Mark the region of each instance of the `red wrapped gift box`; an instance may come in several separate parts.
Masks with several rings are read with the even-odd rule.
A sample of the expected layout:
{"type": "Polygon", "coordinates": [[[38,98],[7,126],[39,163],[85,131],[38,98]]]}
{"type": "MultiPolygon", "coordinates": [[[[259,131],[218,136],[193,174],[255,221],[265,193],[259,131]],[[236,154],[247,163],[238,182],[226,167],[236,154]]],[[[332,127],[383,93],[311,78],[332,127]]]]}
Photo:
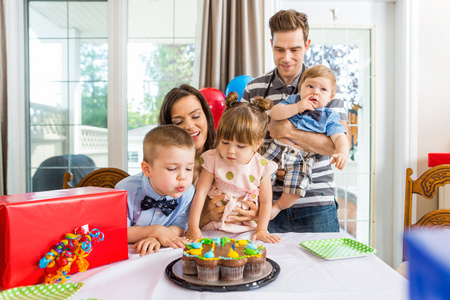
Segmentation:
{"type": "Polygon", "coordinates": [[[63,238],[65,234],[71,232],[76,228],[88,224],[90,230],[97,228],[104,233],[104,240],[96,245],[86,259],[89,263],[89,269],[128,258],[127,231],[127,191],[94,187],[86,187],[42,192],[0,196],[0,273],[1,277],[0,288],[5,289],[20,286],[36,284],[44,282],[45,269],[39,269],[39,260],[63,238]]]}
{"type": "Polygon", "coordinates": [[[450,164],[450,153],[429,153],[428,156],[428,167],[434,167],[440,165],[446,164],[450,164]]]}

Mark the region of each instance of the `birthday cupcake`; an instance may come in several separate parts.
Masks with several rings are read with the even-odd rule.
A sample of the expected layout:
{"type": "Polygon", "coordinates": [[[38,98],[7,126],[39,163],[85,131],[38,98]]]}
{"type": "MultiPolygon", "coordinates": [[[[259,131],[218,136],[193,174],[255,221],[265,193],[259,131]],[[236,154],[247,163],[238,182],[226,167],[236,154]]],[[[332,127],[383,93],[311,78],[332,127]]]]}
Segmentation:
{"type": "Polygon", "coordinates": [[[197,274],[197,270],[195,258],[194,257],[190,257],[183,255],[182,258],[182,265],[183,273],[189,275],[193,275],[197,274]]]}
{"type": "Polygon", "coordinates": [[[219,260],[217,259],[197,259],[196,263],[197,269],[197,276],[199,280],[205,281],[209,282],[218,280],[219,278],[220,271],[219,260]]]}
{"type": "Polygon", "coordinates": [[[248,258],[244,257],[240,259],[223,259],[220,268],[220,279],[224,281],[235,281],[243,279],[244,275],[244,270],[246,262],[247,264],[247,259],[248,258]]]}
{"type": "Polygon", "coordinates": [[[193,275],[197,274],[199,280],[212,282],[220,279],[224,281],[236,281],[241,280],[246,276],[253,277],[261,275],[265,263],[266,251],[263,246],[259,246],[248,240],[234,240],[227,237],[209,239],[205,238],[195,243],[187,244],[182,258],[184,274],[193,275]]]}
{"type": "Polygon", "coordinates": [[[248,261],[245,267],[244,272],[244,276],[253,277],[261,276],[262,275],[266,260],[266,249],[262,246],[258,246],[254,244],[248,244],[244,251],[247,255],[248,261]]]}
{"type": "Polygon", "coordinates": [[[202,254],[203,246],[202,248],[202,243],[192,243],[188,245],[187,244],[187,249],[185,253],[189,255],[183,255],[182,258],[182,263],[183,273],[189,275],[193,275],[197,274],[197,269],[196,258],[197,256],[202,254]]]}

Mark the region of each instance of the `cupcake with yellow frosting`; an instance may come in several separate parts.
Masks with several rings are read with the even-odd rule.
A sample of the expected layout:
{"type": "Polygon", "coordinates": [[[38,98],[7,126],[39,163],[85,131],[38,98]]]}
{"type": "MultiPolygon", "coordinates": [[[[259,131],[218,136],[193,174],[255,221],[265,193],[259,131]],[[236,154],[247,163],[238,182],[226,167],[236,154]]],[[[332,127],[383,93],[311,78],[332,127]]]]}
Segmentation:
{"type": "Polygon", "coordinates": [[[242,254],[240,254],[232,248],[230,248],[227,258],[223,258],[221,261],[220,270],[221,274],[220,276],[221,280],[228,281],[234,281],[238,280],[243,279],[244,268],[248,260],[246,256],[242,254]]]}
{"type": "Polygon", "coordinates": [[[189,275],[193,275],[197,274],[197,265],[195,260],[196,256],[201,255],[203,247],[201,242],[197,243],[192,243],[187,245],[185,250],[184,253],[189,254],[191,255],[183,255],[182,258],[182,263],[183,273],[189,275]]]}
{"type": "Polygon", "coordinates": [[[187,244],[182,258],[184,274],[192,275],[197,274],[198,279],[204,281],[214,281],[220,279],[226,281],[236,281],[241,280],[246,276],[254,277],[262,274],[263,267],[266,259],[266,249],[262,246],[257,245],[248,240],[235,240],[227,237],[217,238],[209,239],[206,238],[194,243],[187,244]],[[196,267],[194,272],[194,263],[196,267]]]}
{"type": "Polygon", "coordinates": [[[257,245],[253,244],[249,244],[249,245],[245,247],[245,251],[244,251],[247,255],[248,261],[246,265],[245,264],[244,275],[246,277],[254,277],[261,276],[263,271],[264,266],[266,261],[266,251],[260,251],[259,247],[257,245]]]}

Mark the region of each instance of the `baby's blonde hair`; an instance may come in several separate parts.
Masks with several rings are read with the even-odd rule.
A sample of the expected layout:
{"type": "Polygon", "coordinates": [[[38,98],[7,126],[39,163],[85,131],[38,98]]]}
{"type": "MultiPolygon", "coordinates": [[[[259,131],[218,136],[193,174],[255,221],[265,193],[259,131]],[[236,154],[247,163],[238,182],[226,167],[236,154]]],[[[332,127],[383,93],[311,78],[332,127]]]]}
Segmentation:
{"type": "Polygon", "coordinates": [[[298,90],[301,91],[301,87],[303,83],[304,83],[306,79],[311,78],[323,77],[329,79],[331,83],[331,97],[332,99],[335,95],[337,86],[336,78],[332,71],[327,67],[323,65],[316,65],[312,67],[311,67],[304,71],[302,75],[298,84],[298,90]]]}
{"type": "Polygon", "coordinates": [[[253,147],[260,145],[265,136],[268,129],[269,118],[265,111],[269,110],[273,107],[273,103],[270,99],[266,99],[261,97],[257,97],[251,102],[238,102],[239,97],[236,92],[230,92],[225,99],[227,107],[222,116],[218,125],[216,137],[216,148],[221,140],[226,140],[231,141],[235,139],[238,143],[249,145],[253,147]]]}

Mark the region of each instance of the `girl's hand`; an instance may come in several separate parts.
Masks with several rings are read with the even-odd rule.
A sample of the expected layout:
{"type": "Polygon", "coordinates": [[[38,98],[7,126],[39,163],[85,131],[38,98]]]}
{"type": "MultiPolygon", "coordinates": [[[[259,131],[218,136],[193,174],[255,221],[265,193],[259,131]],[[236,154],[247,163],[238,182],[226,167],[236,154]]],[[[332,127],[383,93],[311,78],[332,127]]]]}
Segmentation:
{"type": "Polygon", "coordinates": [[[282,240],[281,239],[279,236],[271,234],[266,230],[256,230],[252,237],[252,241],[258,240],[257,239],[267,243],[273,243],[271,244],[278,243],[282,240]]]}
{"type": "Polygon", "coordinates": [[[330,164],[332,164],[334,163],[337,169],[342,170],[346,164],[347,163],[348,155],[347,155],[343,153],[337,153],[332,155],[333,158],[330,164]]]}
{"type": "Polygon", "coordinates": [[[152,237],[148,237],[139,241],[131,246],[131,248],[136,249],[136,253],[140,253],[140,256],[144,256],[144,255],[153,253],[154,252],[158,252],[161,246],[161,244],[156,238],[152,237]]]}
{"type": "Polygon", "coordinates": [[[193,228],[189,227],[186,233],[185,237],[187,241],[191,242],[195,242],[201,239],[202,239],[202,234],[200,229],[198,228],[193,228]]]}

